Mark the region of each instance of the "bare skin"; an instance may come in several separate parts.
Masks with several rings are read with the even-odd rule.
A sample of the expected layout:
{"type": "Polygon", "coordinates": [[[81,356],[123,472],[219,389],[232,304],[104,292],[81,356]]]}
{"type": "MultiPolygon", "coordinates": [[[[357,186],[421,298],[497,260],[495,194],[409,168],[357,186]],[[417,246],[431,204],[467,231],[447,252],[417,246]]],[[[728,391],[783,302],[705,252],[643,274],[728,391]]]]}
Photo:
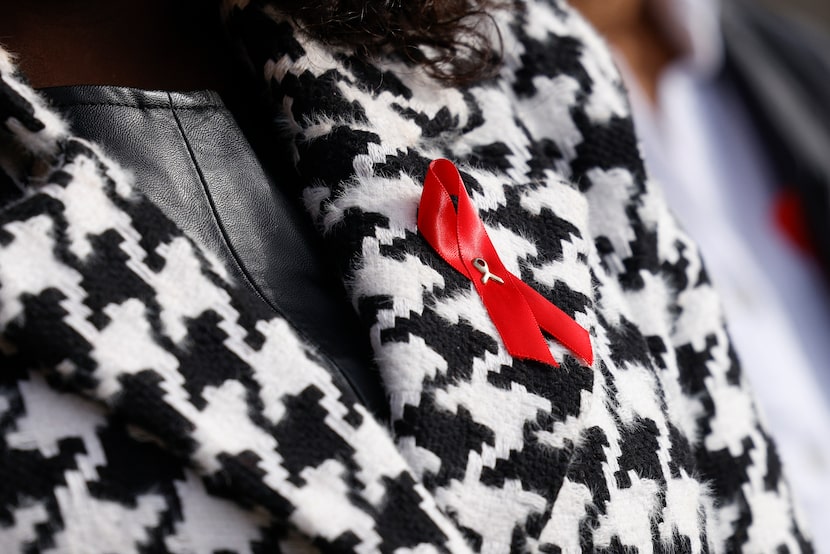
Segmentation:
{"type": "Polygon", "coordinates": [[[623,57],[641,88],[653,105],[657,105],[657,84],[662,71],[677,57],[678,52],[661,30],[645,0],[570,0],[570,4],[579,10],[623,57]]]}
{"type": "Polygon", "coordinates": [[[212,36],[182,12],[179,0],[33,0],[24,2],[9,2],[3,6],[0,21],[0,44],[19,56],[19,63],[34,87],[85,84],[98,84],[128,86],[147,89],[186,90],[221,87],[223,77],[215,61],[221,58],[221,37],[212,36]]]}

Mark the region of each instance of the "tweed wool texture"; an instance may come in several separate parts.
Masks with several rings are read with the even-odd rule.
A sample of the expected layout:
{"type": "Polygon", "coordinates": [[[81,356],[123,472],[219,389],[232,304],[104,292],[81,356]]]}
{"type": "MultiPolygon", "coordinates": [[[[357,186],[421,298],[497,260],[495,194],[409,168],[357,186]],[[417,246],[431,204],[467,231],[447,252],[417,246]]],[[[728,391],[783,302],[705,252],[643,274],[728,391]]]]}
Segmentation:
{"type": "Polygon", "coordinates": [[[530,0],[493,15],[504,42],[505,59],[500,75],[465,88],[448,88],[401,60],[368,61],[311,40],[275,9],[253,0],[227,3],[228,25],[264,78],[277,127],[289,136],[306,206],[342,272],[348,293],[371,339],[393,416],[387,430],[367,413],[336,369],[281,318],[244,287],[228,281],[221,267],[140,194],[140,184],[106,158],[101,146],[80,140],[35,96],[0,49],[0,199],[0,476],[0,549],[4,552],[218,552],[333,551],[384,552],[810,552],[773,445],[755,409],[696,248],[674,221],[643,167],[622,86],[606,49],[582,20],[561,3],[530,0]],[[445,263],[416,231],[416,211],[427,164],[438,156],[454,160],[504,265],[590,331],[596,360],[589,368],[552,339],[548,343],[561,368],[509,357],[470,282],[445,263]]]}

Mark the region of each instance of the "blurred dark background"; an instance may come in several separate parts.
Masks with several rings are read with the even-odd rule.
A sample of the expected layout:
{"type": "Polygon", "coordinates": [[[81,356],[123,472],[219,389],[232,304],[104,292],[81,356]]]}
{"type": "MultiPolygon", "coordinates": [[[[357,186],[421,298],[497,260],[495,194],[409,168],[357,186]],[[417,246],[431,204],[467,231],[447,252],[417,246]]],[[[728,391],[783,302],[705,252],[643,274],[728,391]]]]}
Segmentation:
{"type": "Polygon", "coordinates": [[[761,0],[765,3],[793,14],[800,14],[817,24],[821,25],[826,29],[830,29],[830,1],[826,0],[761,0]]]}

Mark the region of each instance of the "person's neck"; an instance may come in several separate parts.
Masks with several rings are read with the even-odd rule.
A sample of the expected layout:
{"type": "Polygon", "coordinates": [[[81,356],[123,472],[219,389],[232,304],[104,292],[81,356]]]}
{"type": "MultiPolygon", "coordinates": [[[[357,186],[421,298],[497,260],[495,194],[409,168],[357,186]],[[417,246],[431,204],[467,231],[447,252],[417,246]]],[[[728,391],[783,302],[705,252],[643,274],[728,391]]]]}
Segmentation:
{"type": "Polygon", "coordinates": [[[643,0],[619,0],[611,3],[601,0],[571,0],[572,4],[588,19],[622,57],[640,88],[653,105],[657,105],[659,79],[665,69],[680,55],[676,47],[665,34],[648,2],[643,0]]]}
{"type": "Polygon", "coordinates": [[[106,84],[149,89],[186,90],[205,88],[220,88],[223,76],[216,62],[224,56],[221,40],[217,40],[215,25],[205,23],[206,17],[185,12],[179,0],[84,0],[68,2],[64,0],[33,0],[25,2],[11,2],[0,8],[0,44],[19,56],[19,65],[35,88],[81,84],[106,84]]]}

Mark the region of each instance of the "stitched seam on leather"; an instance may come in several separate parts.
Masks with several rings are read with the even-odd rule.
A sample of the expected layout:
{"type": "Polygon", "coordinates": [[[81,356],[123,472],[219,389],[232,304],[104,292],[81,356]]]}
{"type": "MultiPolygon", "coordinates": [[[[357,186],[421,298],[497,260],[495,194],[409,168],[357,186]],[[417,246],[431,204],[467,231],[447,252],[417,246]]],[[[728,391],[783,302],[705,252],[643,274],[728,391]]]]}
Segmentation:
{"type": "Polygon", "coordinates": [[[223,241],[231,254],[232,259],[247,283],[257,296],[277,314],[288,322],[296,333],[302,337],[306,343],[315,345],[314,352],[326,361],[331,370],[347,383],[352,392],[364,407],[372,414],[370,404],[364,396],[360,388],[340,366],[332,360],[330,356],[316,345],[304,331],[301,327],[296,325],[292,318],[282,311],[264,296],[241,261],[229,238],[226,230],[220,218],[205,178],[191,145],[185,133],[180,119],[176,113],[177,108],[173,104],[168,92],[168,98],[170,102],[170,108],[181,136],[184,141],[192,162],[209,203],[213,217],[220,231],[223,241]]]}
{"type": "MultiPolygon", "coordinates": [[[[56,103],[50,104],[54,107],[59,108],[90,107],[121,107],[145,110],[169,110],[172,106],[159,106],[141,105],[122,103],[106,103],[102,102],[98,103],[91,102],[87,103],[66,103],[60,104],[56,103]]],[[[193,111],[197,110],[214,109],[224,109],[225,106],[218,104],[206,104],[197,106],[176,106],[171,109],[178,110],[189,110],[193,111]]]]}
{"type": "Polygon", "coordinates": [[[181,121],[176,112],[179,108],[174,106],[172,99],[168,92],[168,98],[170,106],[162,109],[169,109],[173,116],[181,136],[184,142],[210,207],[213,218],[219,229],[222,236],[223,241],[228,249],[235,264],[242,274],[247,282],[262,301],[278,314],[282,315],[280,311],[264,296],[254,282],[247,270],[241,262],[237,252],[231,243],[227,232],[220,218],[213,198],[209,190],[205,177],[197,160],[191,144],[183,128],[181,121]]]}

